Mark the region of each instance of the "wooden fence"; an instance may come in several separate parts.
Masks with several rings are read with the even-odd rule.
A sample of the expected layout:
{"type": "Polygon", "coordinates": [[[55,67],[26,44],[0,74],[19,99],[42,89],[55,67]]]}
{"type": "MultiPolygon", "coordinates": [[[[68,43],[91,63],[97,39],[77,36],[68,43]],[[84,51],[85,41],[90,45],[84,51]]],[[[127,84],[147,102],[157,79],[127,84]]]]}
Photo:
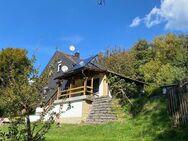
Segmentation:
{"type": "Polygon", "coordinates": [[[181,125],[185,126],[184,125],[188,124],[188,78],[182,81],[178,84],[174,86],[171,87],[168,91],[168,107],[169,113],[174,125],[176,126],[181,125]]]}

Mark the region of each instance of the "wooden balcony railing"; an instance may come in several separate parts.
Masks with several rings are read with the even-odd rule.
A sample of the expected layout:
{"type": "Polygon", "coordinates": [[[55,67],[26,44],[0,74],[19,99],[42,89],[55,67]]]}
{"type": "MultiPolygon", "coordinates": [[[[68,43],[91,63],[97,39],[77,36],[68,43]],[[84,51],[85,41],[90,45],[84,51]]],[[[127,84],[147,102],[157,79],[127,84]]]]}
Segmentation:
{"type": "Polygon", "coordinates": [[[58,97],[58,99],[68,98],[77,96],[86,95],[92,95],[93,93],[93,87],[89,86],[81,86],[79,87],[71,88],[58,92],[60,93],[58,97]]]}
{"type": "Polygon", "coordinates": [[[55,91],[55,92],[52,96],[47,102],[45,106],[45,111],[48,111],[51,107],[53,103],[57,98],[57,91],[55,91]]]}

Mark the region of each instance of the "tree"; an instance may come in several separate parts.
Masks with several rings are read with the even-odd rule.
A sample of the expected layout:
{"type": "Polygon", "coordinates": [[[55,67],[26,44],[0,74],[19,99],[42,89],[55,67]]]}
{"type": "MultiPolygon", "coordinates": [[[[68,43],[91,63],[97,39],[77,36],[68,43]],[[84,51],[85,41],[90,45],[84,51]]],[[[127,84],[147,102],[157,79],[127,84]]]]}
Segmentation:
{"type": "Polygon", "coordinates": [[[151,93],[157,88],[160,86],[166,85],[170,84],[175,83],[180,80],[184,78],[185,76],[185,70],[183,68],[179,68],[171,65],[169,64],[163,64],[159,61],[155,60],[157,61],[151,61],[145,64],[141,67],[140,68],[140,73],[141,71],[144,75],[144,79],[148,82],[149,85],[146,88],[146,92],[151,93]]]}
{"type": "MultiPolygon", "coordinates": [[[[4,95],[4,93],[2,93],[2,90],[6,88],[9,84],[8,83],[12,80],[10,79],[15,79],[19,77],[17,76],[24,75],[24,68],[31,68],[31,63],[27,56],[27,51],[23,49],[17,48],[5,48],[7,49],[2,49],[0,52],[0,97],[3,97],[4,95]],[[14,74],[10,72],[13,70],[14,70],[14,74]]],[[[2,105],[0,107],[0,116],[2,116],[6,113],[2,105]]],[[[3,99],[0,99],[0,104],[2,100],[3,99]]]]}
{"type": "Polygon", "coordinates": [[[186,35],[182,35],[178,36],[174,34],[169,34],[156,37],[150,43],[146,40],[143,39],[138,41],[130,50],[126,51],[122,49],[116,49],[108,50],[104,53],[101,61],[107,68],[124,75],[127,76],[144,81],[145,81],[149,84],[147,87],[150,94],[155,89],[162,85],[174,83],[179,80],[181,80],[184,76],[188,75],[188,38],[186,35]]]}
{"type": "Polygon", "coordinates": [[[7,49],[2,49],[0,52],[0,86],[1,88],[6,87],[8,82],[11,78],[11,77],[15,77],[14,78],[25,73],[24,71],[23,71],[25,67],[30,67],[31,63],[27,56],[27,51],[23,49],[15,48],[5,48],[7,49]],[[11,69],[14,69],[15,76],[10,76],[11,69]]]}
{"type": "Polygon", "coordinates": [[[167,34],[167,35],[156,37],[152,43],[152,48],[153,48],[155,53],[154,55],[155,59],[159,60],[160,61],[164,64],[166,64],[168,63],[174,66],[179,67],[184,67],[186,66],[187,58],[187,50],[185,46],[186,38],[183,37],[185,36],[177,36],[174,34],[167,34]]]}
{"type": "MultiPolygon", "coordinates": [[[[39,106],[44,103],[43,102],[43,97],[42,92],[43,88],[46,84],[48,79],[49,79],[48,71],[47,71],[41,76],[38,75],[38,69],[34,68],[35,57],[33,56],[32,60],[27,59],[30,63],[30,65],[23,67],[16,67],[15,62],[13,61],[4,61],[9,63],[7,64],[5,63],[9,71],[9,75],[7,81],[7,82],[4,88],[0,90],[1,95],[0,97],[2,100],[0,104],[5,108],[8,115],[13,122],[12,122],[9,134],[8,134],[11,139],[15,141],[23,140],[26,141],[38,141],[42,139],[49,128],[52,120],[49,121],[51,122],[44,123],[44,125],[43,126],[41,122],[42,127],[38,130],[35,128],[37,124],[32,125],[29,116],[37,106],[39,106]],[[22,123],[22,127],[20,132],[17,127],[21,126],[17,124],[22,123]],[[19,120],[15,120],[15,116],[19,116],[19,120]],[[25,122],[21,122],[22,120],[25,122]]],[[[10,60],[9,57],[8,60],[10,60]]]]}
{"type": "Polygon", "coordinates": [[[108,77],[108,84],[109,82],[111,92],[114,97],[119,98],[121,99],[121,103],[123,104],[127,102],[130,102],[128,103],[132,104],[131,100],[129,99],[139,95],[141,93],[141,89],[133,82],[126,82],[126,80],[119,77],[115,75],[111,75],[109,76],[108,77]]]}
{"type": "Polygon", "coordinates": [[[114,49],[112,50],[106,50],[106,52],[104,54],[100,55],[100,60],[103,60],[100,63],[107,68],[115,72],[122,74],[126,76],[129,76],[134,77],[135,75],[135,70],[133,65],[134,57],[133,55],[126,51],[121,49],[114,49]]]}
{"type": "Polygon", "coordinates": [[[162,65],[156,75],[156,84],[160,85],[158,86],[166,85],[178,82],[180,80],[184,79],[186,77],[185,72],[185,70],[181,68],[176,67],[169,64],[165,64],[167,65],[162,65]]]}
{"type": "Polygon", "coordinates": [[[153,59],[153,50],[150,44],[144,39],[140,40],[133,46],[133,47],[130,52],[130,55],[131,53],[133,57],[131,58],[134,58],[133,65],[135,72],[135,76],[137,77],[134,77],[140,80],[144,80],[143,77],[143,75],[139,70],[140,67],[148,62],[153,59]]]}

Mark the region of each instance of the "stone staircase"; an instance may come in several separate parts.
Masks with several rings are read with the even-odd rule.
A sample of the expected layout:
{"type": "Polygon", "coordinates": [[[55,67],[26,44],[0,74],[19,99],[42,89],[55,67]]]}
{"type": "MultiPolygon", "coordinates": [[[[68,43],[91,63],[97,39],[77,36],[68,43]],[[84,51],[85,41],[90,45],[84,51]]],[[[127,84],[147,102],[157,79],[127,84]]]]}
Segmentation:
{"type": "Polygon", "coordinates": [[[91,110],[88,117],[86,121],[86,123],[91,124],[97,124],[104,123],[108,122],[115,121],[117,118],[113,111],[112,110],[111,98],[109,97],[97,97],[99,98],[95,98],[92,104],[91,110]]]}

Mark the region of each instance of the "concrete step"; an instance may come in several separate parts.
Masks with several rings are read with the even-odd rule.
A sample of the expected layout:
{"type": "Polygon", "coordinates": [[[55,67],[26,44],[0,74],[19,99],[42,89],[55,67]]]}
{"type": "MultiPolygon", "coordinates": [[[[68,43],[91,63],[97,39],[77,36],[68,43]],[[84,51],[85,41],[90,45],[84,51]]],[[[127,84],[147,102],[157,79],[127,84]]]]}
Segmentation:
{"type": "Polygon", "coordinates": [[[112,112],[111,98],[109,97],[98,97],[100,98],[95,98],[93,102],[91,110],[88,117],[86,121],[86,123],[99,124],[108,122],[113,121],[115,121],[117,118],[113,111],[112,112]]]}

